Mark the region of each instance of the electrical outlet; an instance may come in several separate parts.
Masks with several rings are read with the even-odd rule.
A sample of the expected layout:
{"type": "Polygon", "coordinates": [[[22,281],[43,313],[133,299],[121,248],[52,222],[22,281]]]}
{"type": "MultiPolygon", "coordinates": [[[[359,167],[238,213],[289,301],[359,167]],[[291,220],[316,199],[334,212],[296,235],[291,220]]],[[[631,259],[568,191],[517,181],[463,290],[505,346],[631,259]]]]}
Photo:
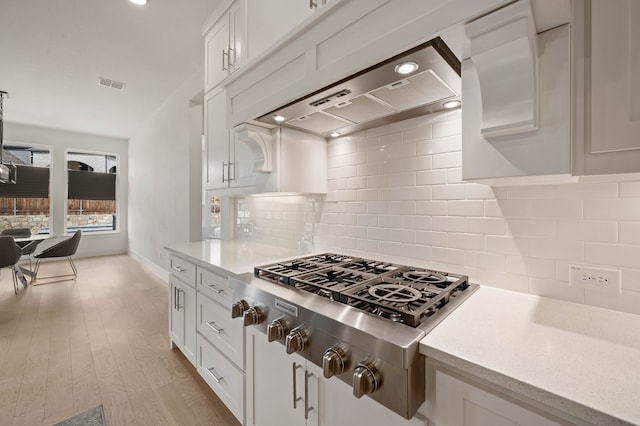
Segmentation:
{"type": "Polygon", "coordinates": [[[570,285],[609,293],[617,294],[621,294],[621,272],[617,270],[583,266],[575,265],[570,265],[570,285]]]}

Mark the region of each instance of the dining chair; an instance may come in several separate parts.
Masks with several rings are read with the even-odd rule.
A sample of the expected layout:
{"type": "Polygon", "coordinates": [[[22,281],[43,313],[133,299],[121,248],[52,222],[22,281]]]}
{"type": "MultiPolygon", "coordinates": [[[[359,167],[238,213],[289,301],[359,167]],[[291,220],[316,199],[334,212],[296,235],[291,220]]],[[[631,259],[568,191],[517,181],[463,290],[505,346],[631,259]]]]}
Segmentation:
{"type": "Polygon", "coordinates": [[[37,259],[35,268],[34,270],[33,285],[49,284],[50,283],[69,280],[75,280],[77,277],[77,269],[73,261],[72,256],[76,253],[80,240],[82,234],[82,230],[77,230],[72,236],[44,249],[33,255],[34,258],[37,259]],[[72,274],[67,274],[43,277],[37,277],[42,259],[55,258],[60,258],[62,257],[66,257],[72,269],[72,274]],[[51,279],[54,278],[61,278],[63,279],[41,283],[35,283],[39,279],[51,279]]]}
{"type": "MultiPolygon", "coordinates": [[[[17,241],[18,246],[22,248],[22,254],[29,257],[29,270],[32,270],[32,255],[35,251],[37,247],[42,241],[41,239],[38,239],[30,241],[17,241]]],[[[0,232],[0,235],[7,235],[13,237],[14,239],[21,238],[29,238],[33,235],[30,228],[8,228],[10,229],[5,229],[0,232]]]]}
{"type": "Polygon", "coordinates": [[[10,267],[12,269],[12,273],[14,289],[14,293],[17,294],[19,285],[18,284],[18,280],[20,279],[26,288],[27,284],[26,278],[21,273],[17,264],[22,254],[22,250],[14,241],[13,237],[5,235],[4,236],[0,235],[0,268],[10,267]]]}

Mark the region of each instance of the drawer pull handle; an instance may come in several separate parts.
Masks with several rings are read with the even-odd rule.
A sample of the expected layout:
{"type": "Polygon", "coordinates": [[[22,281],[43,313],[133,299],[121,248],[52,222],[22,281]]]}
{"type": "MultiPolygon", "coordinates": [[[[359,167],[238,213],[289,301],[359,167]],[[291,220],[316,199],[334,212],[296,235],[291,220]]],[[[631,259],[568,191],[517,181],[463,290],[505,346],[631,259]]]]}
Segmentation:
{"type": "Polygon", "coordinates": [[[178,266],[172,266],[172,269],[180,273],[182,273],[186,271],[187,270],[178,266]]]}
{"type": "Polygon", "coordinates": [[[221,289],[218,289],[215,285],[211,284],[206,285],[213,291],[217,294],[219,294],[223,292],[225,290],[221,289]]]}
{"type": "Polygon", "coordinates": [[[221,383],[221,382],[223,379],[223,377],[218,377],[213,367],[207,369],[213,377],[216,382],[217,383],[221,383]]]}
{"type": "Polygon", "coordinates": [[[220,334],[223,330],[223,328],[218,328],[215,326],[215,322],[209,322],[207,323],[216,333],[220,334]]]}

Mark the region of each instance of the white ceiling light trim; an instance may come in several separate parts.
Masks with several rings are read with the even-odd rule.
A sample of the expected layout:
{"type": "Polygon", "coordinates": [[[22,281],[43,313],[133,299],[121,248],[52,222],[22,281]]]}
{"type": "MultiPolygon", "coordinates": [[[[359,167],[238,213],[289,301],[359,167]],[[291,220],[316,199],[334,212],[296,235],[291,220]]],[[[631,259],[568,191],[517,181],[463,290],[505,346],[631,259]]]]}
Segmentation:
{"type": "Polygon", "coordinates": [[[145,5],[147,4],[147,0],[128,0],[132,3],[138,5],[145,5]]]}

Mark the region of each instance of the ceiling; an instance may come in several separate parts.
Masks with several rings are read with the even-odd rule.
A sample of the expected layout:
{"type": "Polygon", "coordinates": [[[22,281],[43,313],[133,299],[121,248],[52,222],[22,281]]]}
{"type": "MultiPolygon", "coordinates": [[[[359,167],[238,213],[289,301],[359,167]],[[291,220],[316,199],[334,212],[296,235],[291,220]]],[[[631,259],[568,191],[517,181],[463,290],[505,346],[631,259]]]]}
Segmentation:
{"type": "Polygon", "coordinates": [[[129,138],[143,121],[152,114],[174,90],[204,65],[202,25],[222,0],[150,0],[146,6],[137,6],[126,0],[0,0],[0,90],[10,93],[4,103],[4,121],[125,138],[129,138]],[[127,84],[122,91],[97,85],[98,76],[127,84]]]}

